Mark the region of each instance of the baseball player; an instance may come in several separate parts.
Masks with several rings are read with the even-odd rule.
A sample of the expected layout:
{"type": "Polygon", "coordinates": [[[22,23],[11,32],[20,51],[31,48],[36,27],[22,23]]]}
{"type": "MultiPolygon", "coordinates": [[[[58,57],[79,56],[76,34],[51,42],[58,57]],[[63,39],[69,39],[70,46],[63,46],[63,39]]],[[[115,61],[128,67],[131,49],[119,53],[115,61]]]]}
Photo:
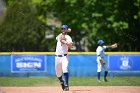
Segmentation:
{"type": "Polygon", "coordinates": [[[70,27],[69,29],[67,25],[62,25],[61,29],[61,33],[56,37],[57,43],[55,55],[55,65],[56,75],[58,79],[59,80],[63,90],[66,91],[70,90],[69,89],[69,85],[68,83],[69,79],[68,66],[69,63],[68,58],[68,49],[73,47],[73,43],[71,37],[68,35],[67,34],[68,32],[72,32],[71,31],[70,27]],[[63,73],[64,79],[63,81],[62,73],[63,73]]]}
{"type": "Polygon", "coordinates": [[[107,82],[107,77],[106,79],[108,72],[108,68],[105,62],[104,57],[104,53],[105,49],[110,48],[116,48],[117,46],[117,44],[116,43],[112,45],[106,46],[105,44],[104,46],[104,41],[102,40],[98,40],[98,45],[99,45],[96,50],[97,58],[97,69],[98,77],[97,78],[98,82],[102,82],[100,80],[100,74],[102,67],[103,67],[105,71],[104,74],[104,81],[107,82]]]}

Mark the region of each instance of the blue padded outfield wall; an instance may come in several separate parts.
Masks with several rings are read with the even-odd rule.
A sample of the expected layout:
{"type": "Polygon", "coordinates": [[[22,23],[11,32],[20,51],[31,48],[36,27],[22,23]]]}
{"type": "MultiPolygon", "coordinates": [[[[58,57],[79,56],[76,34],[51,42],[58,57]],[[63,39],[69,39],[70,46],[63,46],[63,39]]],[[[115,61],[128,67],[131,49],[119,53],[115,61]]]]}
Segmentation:
{"type": "MultiPolygon", "coordinates": [[[[39,76],[56,76],[55,71],[55,58],[54,53],[50,52],[41,52],[43,53],[37,52],[24,52],[18,53],[20,52],[7,53],[3,52],[5,53],[0,53],[0,76],[15,76],[20,77],[39,76]]],[[[111,53],[107,52],[105,58],[107,65],[108,63],[109,71],[109,76],[140,76],[140,53],[138,52],[125,52],[121,53],[119,52],[111,53]]],[[[95,52],[81,52],[83,53],[77,52],[71,52],[69,55],[69,70],[70,76],[83,77],[87,77],[96,76],[97,74],[97,69],[96,56],[95,52]]],[[[103,72],[102,70],[102,74],[103,76],[103,72]]]]}

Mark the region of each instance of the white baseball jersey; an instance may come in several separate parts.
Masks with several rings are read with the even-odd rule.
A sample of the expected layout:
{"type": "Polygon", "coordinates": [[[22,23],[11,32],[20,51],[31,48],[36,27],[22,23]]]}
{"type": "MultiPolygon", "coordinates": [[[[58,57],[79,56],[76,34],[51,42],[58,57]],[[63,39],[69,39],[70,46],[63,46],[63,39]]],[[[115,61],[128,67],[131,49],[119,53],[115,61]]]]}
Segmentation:
{"type": "MultiPolygon", "coordinates": [[[[57,43],[56,50],[55,54],[57,55],[61,55],[69,53],[68,52],[68,46],[66,44],[62,44],[60,41],[60,40],[62,33],[60,34],[56,37],[57,43]]],[[[67,42],[72,43],[72,40],[70,36],[69,35],[65,35],[66,41],[67,42]]]]}
{"type": "MultiPolygon", "coordinates": [[[[69,72],[68,71],[68,67],[69,61],[68,60],[68,56],[66,55],[67,56],[58,57],[60,56],[55,56],[55,65],[56,73],[57,77],[58,77],[62,76],[62,72],[65,73],[69,72]]],[[[57,43],[55,55],[61,55],[68,54],[68,46],[66,44],[62,44],[60,41],[60,40],[62,33],[60,34],[56,37],[57,43]]],[[[72,43],[72,40],[70,36],[69,35],[65,35],[66,41],[66,42],[71,43],[72,43]]]]}
{"type": "Polygon", "coordinates": [[[104,57],[104,52],[106,48],[106,46],[98,46],[96,50],[96,55],[102,57],[104,57]]]}

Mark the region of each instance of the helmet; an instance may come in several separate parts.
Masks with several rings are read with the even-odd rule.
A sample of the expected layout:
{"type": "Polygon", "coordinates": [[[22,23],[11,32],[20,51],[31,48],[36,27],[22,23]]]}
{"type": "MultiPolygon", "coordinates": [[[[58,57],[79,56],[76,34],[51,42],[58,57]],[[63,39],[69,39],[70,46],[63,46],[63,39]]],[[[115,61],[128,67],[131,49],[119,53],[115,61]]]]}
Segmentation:
{"type": "Polygon", "coordinates": [[[98,40],[98,44],[101,45],[105,42],[102,40],[98,40]]]}
{"type": "Polygon", "coordinates": [[[63,30],[64,28],[64,30],[69,28],[68,27],[67,25],[62,25],[61,29],[63,30]]]}

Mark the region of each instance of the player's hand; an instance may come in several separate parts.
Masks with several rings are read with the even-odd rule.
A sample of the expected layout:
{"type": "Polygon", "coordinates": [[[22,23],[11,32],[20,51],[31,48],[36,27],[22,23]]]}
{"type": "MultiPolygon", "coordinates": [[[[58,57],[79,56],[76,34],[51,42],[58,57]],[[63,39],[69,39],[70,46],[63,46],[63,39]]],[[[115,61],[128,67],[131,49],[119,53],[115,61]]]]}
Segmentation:
{"type": "Polygon", "coordinates": [[[110,46],[113,48],[117,48],[118,44],[116,43],[110,46]]]}

